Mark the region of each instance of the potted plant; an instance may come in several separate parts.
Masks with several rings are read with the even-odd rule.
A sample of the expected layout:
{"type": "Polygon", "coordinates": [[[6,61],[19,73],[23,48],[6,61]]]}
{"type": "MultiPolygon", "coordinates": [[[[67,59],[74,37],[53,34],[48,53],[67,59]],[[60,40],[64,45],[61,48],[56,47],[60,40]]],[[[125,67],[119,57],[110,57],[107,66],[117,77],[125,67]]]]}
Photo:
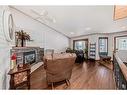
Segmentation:
{"type": "Polygon", "coordinates": [[[17,47],[20,42],[21,47],[24,47],[26,45],[26,41],[30,41],[30,35],[25,32],[24,33],[22,29],[21,31],[16,32],[16,45],[17,47]]]}
{"type": "Polygon", "coordinates": [[[88,48],[85,48],[84,51],[86,61],[88,58],[88,48]]]}
{"type": "Polygon", "coordinates": [[[72,48],[67,48],[66,51],[66,53],[74,53],[74,50],[70,49],[72,48]]]}

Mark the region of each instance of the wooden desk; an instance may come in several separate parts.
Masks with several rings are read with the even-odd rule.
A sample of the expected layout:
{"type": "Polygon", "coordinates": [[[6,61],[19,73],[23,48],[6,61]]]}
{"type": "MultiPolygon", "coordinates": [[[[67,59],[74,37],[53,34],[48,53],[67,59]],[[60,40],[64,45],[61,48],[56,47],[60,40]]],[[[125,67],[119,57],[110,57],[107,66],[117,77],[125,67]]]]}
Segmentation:
{"type": "Polygon", "coordinates": [[[18,89],[18,87],[20,87],[26,84],[28,89],[30,89],[30,72],[31,68],[30,70],[30,64],[23,64],[23,67],[15,67],[15,68],[10,70],[8,74],[11,76],[10,83],[10,89],[18,89]]]}

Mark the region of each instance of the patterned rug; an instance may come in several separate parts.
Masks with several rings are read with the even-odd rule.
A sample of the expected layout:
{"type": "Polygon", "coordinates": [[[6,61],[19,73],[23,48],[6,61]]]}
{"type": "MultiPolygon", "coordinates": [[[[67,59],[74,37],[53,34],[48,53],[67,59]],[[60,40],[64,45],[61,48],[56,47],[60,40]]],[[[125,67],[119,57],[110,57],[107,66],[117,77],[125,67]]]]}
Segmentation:
{"type": "Polygon", "coordinates": [[[110,63],[106,63],[98,61],[98,64],[101,65],[102,65],[111,70],[113,70],[113,63],[112,62],[110,63]]]}

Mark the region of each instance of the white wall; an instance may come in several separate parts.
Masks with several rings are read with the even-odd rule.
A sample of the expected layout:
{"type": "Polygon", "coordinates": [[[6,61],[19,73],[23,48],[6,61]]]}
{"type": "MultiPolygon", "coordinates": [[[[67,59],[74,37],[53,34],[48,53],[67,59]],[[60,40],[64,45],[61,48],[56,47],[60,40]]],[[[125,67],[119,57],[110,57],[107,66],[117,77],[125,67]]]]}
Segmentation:
{"type": "MultiPolygon", "coordinates": [[[[96,43],[96,60],[99,60],[98,47],[98,38],[101,37],[108,37],[108,55],[112,57],[113,57],[114,43],[114,37],[117,36],[127,35],[127,32],[120,32],[122,33],[118,33],[106,34],[96,34],[84,36],[71,38],[70,41],[70,45],[72,49],[73,47],[73,40],[82,39],[88,39],[90,45],[90,43],[96,43]]],[[[88,46],[88,52],[89,52],[89,44],[88,46]]],[[[89,54],[89,53],[88,53],[88,54],[89,54]]]]}
{"type": "MultiPolygon", "coordinates": [[[[16,10],[11,8],[12,9],[10,9],[13,15],[14,21],[17,28],[23,29],[30,34],[31,38],[35,41],[27,43],[27,46],[37,46],[46,48],[50,49],[52,49],[50,48],[55,49],[56,52],[65,51],[65,48],[69,46],[69,40],[68,38],[53,30],[45,26],[29,17],[23,14],[16,10]]],[[[14,47],[14,41],[11,43],[6,41],[3,30],[2,27],[3,29],[2,22],[2,12],[4,8],[4,6],[0,6],[0,55],[1,53],[0,60],[0,89],[8,89],[9,87],[9,75],[7,74],[10,68],[10,50],[13,45],[14,47]]]]}
{"type": "Polygon", "coordinates": [[[42,47],[46,49],[55,49],[55,52],[58,52],[65,51],[65,48],[68,47],[69,47],[69,39],[63,35],[59,33],[44,25],[35,20],[34,20],[31,18],[16,10],[12,8],[11,7],[11,11],[13,15],[15,24],[17,28],[25,29],[23,30],[30,34],[31,37],[33,41],[31,42],[29,42],[28,41],[27,46],[38,46],[42,47]]]}
{"type": "Polygon", "coordinates": [[[16,30],[21,30],[22,28],[25,32],[29,33],[33,41],[34,42],[28,42],[27,45],[30,46],[39,46],[44,47],[44,39],[43,41],[44,35],[44,31],[43,33],[44,29],[42,28],[43,26],[41,24],[27,16],[26,16],[18,11],[14,9],[10,8],[11,9],[11,13],[12,13],[16,28],[16,30]]]}
{"type": "Polygon", "coordinates": [[[59,33],[52,32],[51,29],[47,28],[45,32],[45,38],[46,36],[45,41],[45,48],[50,49],[54,49],[56,53],[57,52],[61,52],[65,51],[68,46],[69,48],[69,39],[68,38],[64,36],[59,34],[59,33]]]}
{"type": "Polygon", "coordinates": [[[1,54],[0,59],[0,89],[6,89],[7,88],[8,90],[9,84],[9,75],[7,74],[9,70],[10,62],[10,58],[9,60],[10,56],[10,51],[11,45],[12,43],[6,41],[5,36],[3,30],[2,19],[3,21],[2,17],[3,13],[3,9],[7,8],[3,6],[0,6],[0,56],[1,54]]]}

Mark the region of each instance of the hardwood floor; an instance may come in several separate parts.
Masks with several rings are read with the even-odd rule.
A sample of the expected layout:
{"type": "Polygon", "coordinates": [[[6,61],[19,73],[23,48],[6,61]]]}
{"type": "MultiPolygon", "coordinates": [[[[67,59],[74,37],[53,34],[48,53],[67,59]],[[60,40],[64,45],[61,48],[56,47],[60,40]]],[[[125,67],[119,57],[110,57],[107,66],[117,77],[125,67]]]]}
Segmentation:
{"type": "MultiPolygon", "coordinates": [[[[60,90],[67,89],[82,89],[80,90],[87,89],[115,89],[115,82],[113,78],[113,71],[101,65],[96,64],[98,63],[92,62],[85,62],[82,64],[75,64],[73,69],[71,79],[70,78],[71,85],[68,87],[67,87],[65,82],[62,82],[55,84],[55,89],[62,89],[60,90]]],[[[46,82],[46,73],[42,65],[41,67],[36,70],[36,71],[31,74],[31,89],[51,89],[51,86],[48,86],[46,82]]]]}

